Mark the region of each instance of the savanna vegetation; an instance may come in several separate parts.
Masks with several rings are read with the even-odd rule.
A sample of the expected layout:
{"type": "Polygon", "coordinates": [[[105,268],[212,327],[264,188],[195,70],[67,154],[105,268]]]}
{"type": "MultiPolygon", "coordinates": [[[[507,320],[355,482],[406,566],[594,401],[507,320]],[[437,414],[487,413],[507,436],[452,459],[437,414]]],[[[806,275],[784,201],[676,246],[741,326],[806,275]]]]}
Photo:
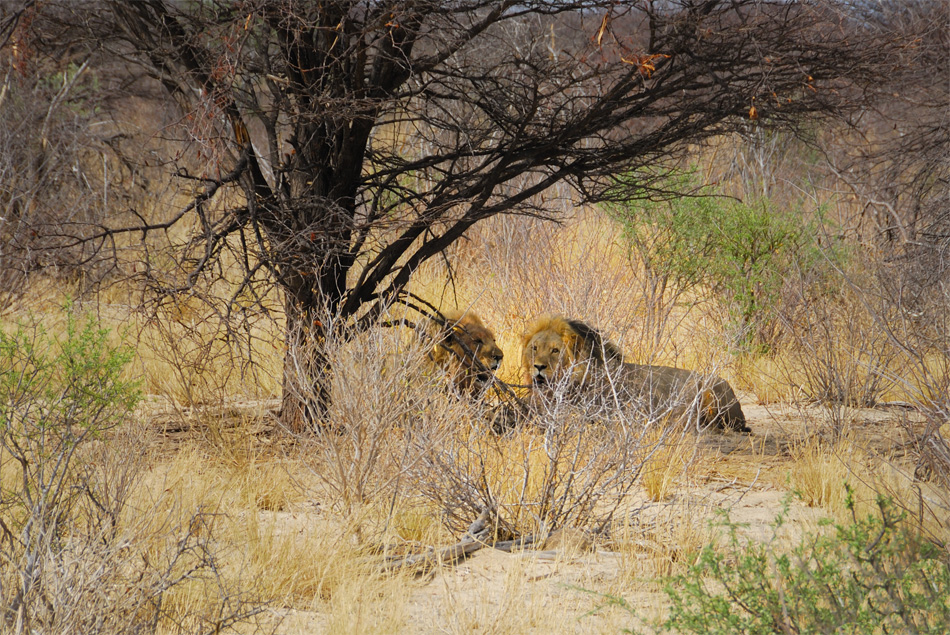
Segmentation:
{"type": "Polygon", "coordinates": [[[950,187],[947,66],[950,56],[946,2],[706,0],[642,1],[354,1],[0,0],[0,631],[16,633],[371,632],[941,632],[950,611],[950,187]],[[521,368],[522,334],[534,318],[550,312],[590,323],[633,364],[679,367],[726,381],[738,396],[751,432],[700,430],[675,409],[615,408],[562,391],[538,401],[521,368]],[[460,332],[444,319],[468,312],[493,331],[502,359],[482,331],[460,332]]]}

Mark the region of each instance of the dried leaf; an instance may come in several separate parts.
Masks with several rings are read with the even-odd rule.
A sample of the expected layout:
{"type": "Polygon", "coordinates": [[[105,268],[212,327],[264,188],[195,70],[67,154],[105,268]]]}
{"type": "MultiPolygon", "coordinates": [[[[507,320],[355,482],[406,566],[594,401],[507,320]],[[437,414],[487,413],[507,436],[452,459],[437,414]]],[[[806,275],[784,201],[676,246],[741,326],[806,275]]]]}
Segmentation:
{"type": "Polygon", "coordinates": [[[636,56],[632,56],[628,58],[621,58],[622,62],[636,66],[642,77],[649,78],[656,69],[654,62],[657,59],[669,58],[671,56],[664,54],[651,54],[653,55],[636,56]]]}
{"type": "Polygon", "coordinates": [[[607,29],[610,19],[610,11],[608,10],[604,15],[599,29],[596,36],[596,41],[599,48],[602,43],[602,39],[607,29]]]}

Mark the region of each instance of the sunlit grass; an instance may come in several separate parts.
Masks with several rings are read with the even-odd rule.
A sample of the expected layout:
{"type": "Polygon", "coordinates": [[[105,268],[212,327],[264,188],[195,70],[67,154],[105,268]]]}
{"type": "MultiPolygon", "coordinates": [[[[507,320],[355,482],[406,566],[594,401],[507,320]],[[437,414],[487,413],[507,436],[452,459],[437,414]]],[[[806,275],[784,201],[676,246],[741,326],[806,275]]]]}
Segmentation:
{"type": "MultiPolygon", "coordinates": [[[[223,588],[265,600],[272,616],[287,613],[286,632],[393,633],[413,626],[412,597],[419,584],[407,573],[383,573],[381,554],[449,544],[461,537],[443,508],[421,495],[420,467],[434,452],[450,450],[459,472],[472,477],[491,497],[508,524],[525,532],[544,532],[548,520],[538,503],[550,481],[568,482],[575,466],[596,463],[598,446],[586,443],[597,428],[583,426],[563,447],[577,462],[552,464],[550,443],[541,427],[525,426],[506,437],[493,436],[471,407],[423,382],[400,364],[423,364],[410,330],[359,337],[338,358],[337,408],[330,413],[336,431],[294,439],[274,424],[265,402],[281,395],[284,348],[279,304],[271,297],[273,313],[236,334],[217,321],[209,303],[184,296],[145,313],[136,306],[142,290],[117,283],[81,306],[96,313],[116,343],[123,337],[138,353],[128,372],[140,380],[149,400],[140,410],[144,446],[134,446],[147,463],[121,525],[138,554],[160,563],[183,536],[205,536],[221,558],[217,575],[188,581],[168,594],[161,630],[174,632],[176,619],[188,629],[199,627],[192,617],[213,611],[223,588]],[[409,412],[385,409],[411,393],[419,403],[409,412]],[[173,428],[181,432],[163,435],[158,415],[173,428]]],[[[762,354],[740,352],[720,298],[704,288],[679,298],[657,338],[645,334],[648,309],[642,274],[629,260],[616,226],[595,209],[574,210],[558,199],[568,216],[561,227],[526,219],[497,218],[477,228],[443,260],[427,262],[412,281],[411,290],[441,309],[471,308],[494,330],[505,356],[499,376],[516,384],[522,381],[520,337],[527,323],[540,313],[555,312],[586,320],[622,346],[628,361],[673,365],[721,375],[753,403],[799,402],[816,393],[814,359],[787,346],[762,354]]],[[[804,504],[845,521],[848,482],[860,513],[873,512],[878,494],[893,496],[907,509],[926,508],[919,524],[933,536],[947,536],[932,500],[947,502],[946,491],[912,479],[913,467],[904,456],[880,456],[860,442],[849,419],[836,436],[812,436],[792,444],[787,453],[765,456],[763,436],[754,436],[733,455],[703,450],[693,434],[674,439],[647,435],[635,454],[644,461],[635,493],[656,509],[648,516],[615,518],[609,539],[599,537],[598,547],[616,552],[619,564],[604,579],[582,578],[582,583],[599,592],[656,591],[658,578],[682,572],[711,539],[709,505],[696,503],[720,481],[798,491],[804,504]]],[[[438,629],[449,632],[553,632],[597,603],[583,595],[555,602],[529,567],[528,556],[508,556],[501,576],[453,587],[447,576],[439,580],[438,629]]],[[[939,406],[946,359],[929,353],[916,373],[899,357],[887,368],[896,381],[879,398],[939,406]]],[[[81,295],[82,285],[38,276],[29,298],[2,317],[2,329],[29,312],[55,334],[65,328],[64,301],[81,295]]],[[[862,358],[834,337],[828,342],[862,384],[862,358]]],[[[6,456],[0,452],[0,488],[16,487],[6,456]]],[[[418,323],[422,317],[398,305],[390,313],[418,323]]],[[[835,329],[848,329],[848,314],[836,317],[835,329]]],[[[178,244],[188,238],[184,228],[168,238],[178,244]]],[[[807,423],[820,431],[833,426],[818,420],[807,423]]],[[[393,130],[391,143],[401,142],[404,132],[393,130]]]]}

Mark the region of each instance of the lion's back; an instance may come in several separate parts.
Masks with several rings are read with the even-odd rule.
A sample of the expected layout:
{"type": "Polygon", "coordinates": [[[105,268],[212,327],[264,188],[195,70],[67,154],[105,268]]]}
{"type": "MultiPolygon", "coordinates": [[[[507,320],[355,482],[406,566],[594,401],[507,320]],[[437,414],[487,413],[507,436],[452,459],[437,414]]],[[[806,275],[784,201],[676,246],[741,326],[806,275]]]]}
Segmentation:
{"type": "Polygon", "coordinates": [[[741,405],[730,384],[725,380],[717,376],[709,376],[693,371],[676,367],[629,364],[623,364],[623,383],[646,400],[654,408],[672,408],[677,405],[698,406],[702,425],[731,429],[743,432],[749,432],[741,405]]]}

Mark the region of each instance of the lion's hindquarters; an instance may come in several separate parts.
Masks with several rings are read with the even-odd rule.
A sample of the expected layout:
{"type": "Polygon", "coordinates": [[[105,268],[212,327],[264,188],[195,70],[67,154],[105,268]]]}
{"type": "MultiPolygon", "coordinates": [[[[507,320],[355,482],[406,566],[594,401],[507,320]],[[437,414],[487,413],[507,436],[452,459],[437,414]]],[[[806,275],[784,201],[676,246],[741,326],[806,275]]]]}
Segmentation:
{"type": "Polygon", "coordinates": [[[654,412],[688,413],[697,416],[700,427],[728,428],[748,432],[741,407],[730,385],[719,377],[703,375],[693,371],[673,367],[624,364],[625,381],[634,388],[654,412]]]}
{"type": "Polygon", "coordinates": [[[740,403],[730,384],[717,376],[710,392],[713,409],[709,412],[713,415],[708,421],[716,427],[732,429],[736,431],[750,433],[751,429],[747,426],[745,416],[740,403]]]}

